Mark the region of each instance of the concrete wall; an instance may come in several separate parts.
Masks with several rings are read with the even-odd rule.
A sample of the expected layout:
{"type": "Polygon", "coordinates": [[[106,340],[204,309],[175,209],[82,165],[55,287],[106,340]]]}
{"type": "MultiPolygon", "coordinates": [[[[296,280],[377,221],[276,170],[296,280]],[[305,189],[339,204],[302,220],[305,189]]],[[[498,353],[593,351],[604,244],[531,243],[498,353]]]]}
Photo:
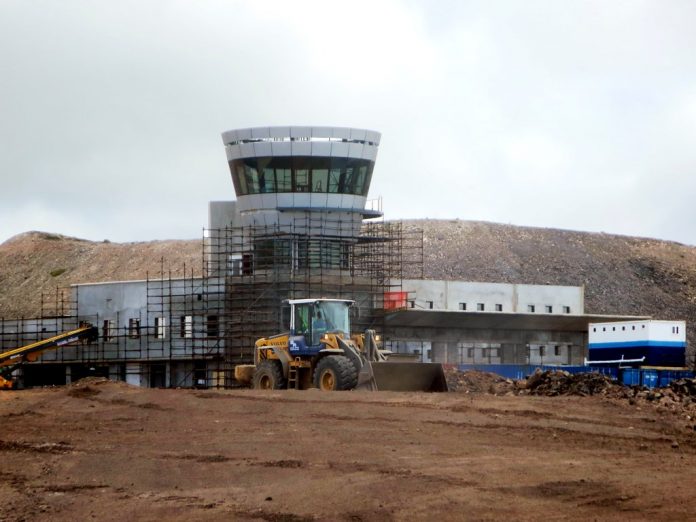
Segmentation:
{"type": "Polygon", "coordinates": [[[466,306],[466,311],[479,311],[492,312],[496,311],[525,313],[584,314],[584,287],[578,287],[547,285],[526,285],[495,283],[408,279],[403,281],[403,290],[409,293],[409,299],[413,308],[443,310],[462,310],[462,305],[466,306]],[[533,312],[528,306],[534,306],[533,312]]]}
{"type": "Polygon", "coordinates": [[[538,330],[511,330],[475,328],[391,327],[385,332],[386,348],[399,353],[418,353],[422,362],[437,362],[451,364],[583,364],[586,353],[587,339],[587,332],[569,332],[538,330]]]}
{"type": "Polygon", "coordinates": [[[237,214],[235,201],[210,201],[208,208],[208,229],[217,229],[234,226],[237,214]]]}

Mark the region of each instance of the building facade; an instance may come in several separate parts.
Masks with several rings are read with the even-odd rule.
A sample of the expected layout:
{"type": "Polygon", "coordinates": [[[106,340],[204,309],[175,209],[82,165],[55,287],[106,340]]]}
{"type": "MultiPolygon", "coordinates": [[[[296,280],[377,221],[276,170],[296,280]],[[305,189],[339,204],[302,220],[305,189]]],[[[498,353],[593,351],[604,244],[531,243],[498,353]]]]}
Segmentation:
{"type": "Polygon", "coordinates": [[[410,353],[422,360],[449,363],[579,364],[587,353],[587,324],[594,320],[610,321],[629,318],[584,315],[584,288],[576,287],[404,279],[404,265],[412,271],[423,263],[423,236],[406,230],[399,222],[384,222],[380,207],[374,208],[367,199],[381,137],[377,131],[335,127],[260,127],[226,131],[222,135],[236,200],[211,202],[203,244],[203,274],[184,278],[172,278],[163,273],[143,281],[100,282],[72,286],[67,296],[69,304],[37,319],[0,320],[0,348],[9,349],[89,323],[99,327],[99,339],[91,344],[67,347],[45,352],[39,362],[26,365],[14,375],[26,385],[61,384],[89,375],[100,375],[142,386],[181,387],[233,387],[233,366],[252,362],[255,340],[281,331],[284,327],[284,300],[323,297],[355,300],[354,329],[374,328],[382,333],[386,346],[396,352],[410,353]]]}

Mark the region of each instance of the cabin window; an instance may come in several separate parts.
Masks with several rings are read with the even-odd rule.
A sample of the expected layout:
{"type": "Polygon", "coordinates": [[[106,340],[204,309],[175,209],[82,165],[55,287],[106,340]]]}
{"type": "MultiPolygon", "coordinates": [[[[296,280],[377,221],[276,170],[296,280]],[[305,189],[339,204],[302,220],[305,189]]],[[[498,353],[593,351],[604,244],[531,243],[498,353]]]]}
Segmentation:
{"type": "Polygon", "coordinates": [[[531,305],[530,303],[527,308],[529,313],[534,313],[535,311],[535,305],[531,305]]]}
{"type": "Polygon", "coordinates": [[[571,310],[569,306],[563,306],[563,313],[566,314],[570,314],[571,312],[571,310]]]}
{"type": "Polygon", "coordinates": [[[550,305],[546,305],[545,308],[546,313],[553,313],[553,307],[550,305]]]}
{"type": "Polygon", "coordinates": [[[459,310],[464,311],[466,311],[467,307],[467,304],[464,302],[460,302],[459,305],[459,310]]]}
{"type": "Polygon", "coordinates": [[[477,303],[477,311],[484,311],[485,309],[485,304],[483,303],[477,303]]]}
{"type": "Polygon", "coordinates": [[[495,304],[495,311],[502,312],[503,310],[503,305],[501,304],[495,304]]]}

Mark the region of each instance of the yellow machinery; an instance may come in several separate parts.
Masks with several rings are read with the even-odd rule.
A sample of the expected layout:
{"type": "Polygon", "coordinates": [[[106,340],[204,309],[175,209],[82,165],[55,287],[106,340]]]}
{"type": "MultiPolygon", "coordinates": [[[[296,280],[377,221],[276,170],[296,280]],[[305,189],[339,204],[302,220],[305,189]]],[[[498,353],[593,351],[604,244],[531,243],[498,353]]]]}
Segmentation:
{"type": "Polygon", "coordinates": [[[10,389],[15,386],[11,378],[11,373],[24,363],[36,361],[42,352],[49,349],[61,347],[85,339],[91,341],[96,340],[98,336],[98,330],[96,327],[86,324],[77,329],[59,334],[53,337],[36,342],[25,346],[0,353],[0,389],[10,389]]]}
{"type": "Polygon", "coordinates": [[[285,333],[257,340],[255,344],[254,365],[240,365],[235,368],[235,379],[259,389],[306,389],[313,386],[322,390],[340,390],[361,389],[393,391],[448,391],[442,365],[433,363],[397,362],[389,360],[390,352],[378,348],[378,338],[373,330],[367,330],[364,334],[350,335],[349,309],[354,301],[337,299],[299,299],[286,301],[290,306],[290,331],[285,333]]]}

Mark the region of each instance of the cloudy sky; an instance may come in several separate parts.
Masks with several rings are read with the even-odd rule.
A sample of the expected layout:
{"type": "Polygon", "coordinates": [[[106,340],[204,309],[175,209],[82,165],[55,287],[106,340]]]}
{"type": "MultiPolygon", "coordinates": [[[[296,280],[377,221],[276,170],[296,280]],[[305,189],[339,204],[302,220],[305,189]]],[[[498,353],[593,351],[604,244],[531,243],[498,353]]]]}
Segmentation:
{"type": "Polygon", "coordinates": [[[0,0],[0,241],[27,230],[46,230],[91,239],[121,241],[200,237],[207,220],[207,201],[234,198],[220,132],[239,127],[295,124],[363,127],[383,132],[370,198],[382,196],[386,218],[454,218],[656,237],[696,245],[696,2],[673,0],[422,1],[416,0],[327,1],[141,0],[0,0]]]}

